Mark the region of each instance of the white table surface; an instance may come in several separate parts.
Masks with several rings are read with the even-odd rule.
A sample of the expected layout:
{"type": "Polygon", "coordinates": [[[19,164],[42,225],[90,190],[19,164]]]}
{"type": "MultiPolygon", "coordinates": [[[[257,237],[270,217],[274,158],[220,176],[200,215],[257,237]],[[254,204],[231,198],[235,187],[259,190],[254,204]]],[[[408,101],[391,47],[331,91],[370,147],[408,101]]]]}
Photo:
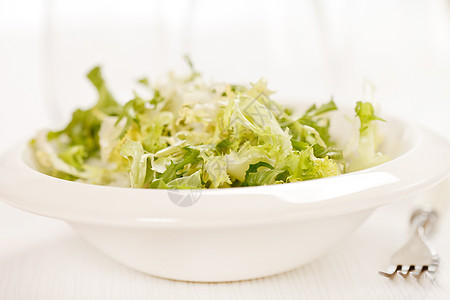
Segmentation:
{"type": "Polygon", "coordinates": [[[441,255],[442,261],[436,281],[431,283],[427,280],[418,281],[411,279],[405,280],[401,278],[389,280],[377,274],[377,271],[384,267],[393,251],[406,240],[407,224],[412,201],[403,201],[398,203],[378,209],[362,227],[323,257],[309,264],[292,271],[276,276],[255,280],[231,283],[208,284],[179,282],[158,278],[140,273],[118,264],[105,256],[84,241],[63,222],[26,213],[0,202],[0,300],[37,299],[47,300],[86,299],[104,300],[121,299],[297,299],[450,299],[450,241],[447,236],[450,231],[450,218],[443,219],[440,229],[432,240],[441,255]]]}
{"type": "MultiPolygon", "coordinates": [[[[250,80],[264,73],[278,90],[325,99],[332,93],[338,103],[355,103],[363,76],[368,76],[377,86],[377,94],[383,109],[418,122],[438,132],[449,140],[450,81],[450,17],[448,1],[393,1],[385,0],[357,6],[349,16],[347,8],[332,1],[323,1],[329,25],[337,39],[326,40],[325,52],[310,47],[317,41],[314,35],[305,37],[315,21],[309,19],[314,13],[313,0],[298,7],[292,1],[292,7],[275,5],[256,10],[262,6],[249,2],[245,8],[255,13],[249,16],[243,9],[241,18],[256,32],[244,32],[241,25],[228,36],[221,31],[223,39],[237,39],[241,44],[264,27],[255,22],[272,22],[267,36],[277,39],[271,56],[263,52],[233,52],[233,43],[211,44],[221,22],[220,15],[198,13],[197,35],[193,49],[197,64],[207,75],[233,78],[237,75],[250,80]],[[246,69],[236,74],[234,65],[228,66],[230,58],[211,63],[206,55],[227,46],[224,52],[244,61],[246,69]],[[299,43],[288,48],[283,45],[294,40],[277,34],[287,28],[294,29],[299,43]],[[260,62],[267,57],[272,58],[275,68],[263,69],[260,62]],[[308,58],[296,64],[290,64],[292,56],[308,58]],[[298,75],[293,82],[284,81],[286,73],[298,75]],[[294,16],[295,23],[283,23],[284,16],[294,16]],[[347,20],[357,22],[357,26],[339,26],[347,20]],[[250,61],[246,59],[249,54],[262,56],[250,61]],[[265,12],[271,16],[278,14],[278,18],[265,18],[265,12]],[[303,16],[298,18],[294,8],[303,16]],[[317,55],[322,53],[329,61],[317,55]],[[250,16],[256,19],[249,23],[250,16]]],[[[438,277],[435,282],[407,280],[400,278],[390,281],[378,275],[377,271],[386,266],[390,256],[405,240],[412,201],[404,201],[378,209],[357,231],[323,257],[305,266],[287,273],[263,279],[235,283],[201,284],[171,281],[150,276],[129,269],[109,259],[85,242],[63,222],[30,214],[11,207],[0,201],[0,300],[30,299],[55,300],[90,299],[247,299],[450,299],[450,216],[444,219],[433,241],[442,258],[438,277]]],[[[55,2],[55,22],[63,28],[66,22],[83,33],[76,37],[78,45],[102,36],[86,37],[97,20],[109,14],[110,2],[88,1],[45,1],[19,0],[0,2],[0,152],[33,133],[38,128],[47,125],[50,115],[44,105],[50,82],[43,80],[48,73],[44,61],[49,57],[44,44],[46,27],[44,3],[55,2]],[[93,10],[83,15],[85,6],[93,10]],[[75,27],[81,16],[80,27],[75,27]]],[[[106,64],[108,76],[114,84],[140,74],[141,61],[132,53],[125,54],[130,65],[129,73],[116,72],[113,67],[125,69],[115,55],[124,49],[107,44],[91,57],[91,52],[79,51],[59,66],[65,77],[56,77],[57,83],[74,82],[75,89],[68,95],[64,87],[56,87],[63,94],[77,98],[78,87],[82,90],[80,99],[86,99],[84,92],[93,96],[82,76],[92,63],[102,62],[106,64]]],[[[71,35],[54,47],[55,55],[70,56],[71,35]]],[[[208,12],[219,10],[207,1],[199,1],[198,9],[208,12]]],[[[113,22],[124,13],[121,8],[111,14],[113,22]]],[[[237,3],[223,4],[231,13],[237,3]]],[[[139,10],[138,5],[135,11],[129,11],[129,17],[134,18],[139,10]]],[[[104,34],[104,41],[109,42],[110,35],[104,34]]],[[[93,49],[100,44],[93,42],[93,49]]]]}

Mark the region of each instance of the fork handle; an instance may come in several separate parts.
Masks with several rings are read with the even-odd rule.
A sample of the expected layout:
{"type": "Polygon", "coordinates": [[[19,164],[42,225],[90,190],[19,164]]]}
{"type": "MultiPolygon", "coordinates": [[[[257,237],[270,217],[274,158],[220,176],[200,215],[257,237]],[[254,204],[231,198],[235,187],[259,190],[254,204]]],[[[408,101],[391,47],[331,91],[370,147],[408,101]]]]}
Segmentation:
{"type": "Polygon", "coordinates": [[[427,235],[430,235],[434,230],[435,229],[435,225],[438,219],[438,214],[435,209],[423,208],[419,208],[413,212],[410,222],[416,232],[417,231],[423,228],[423,232],[427,235]]]}
{"type": "Polygon", "coordinates": [[[439,225],[439,219],[442,219],[448,209],[449,203],[448,198],[450,190],[450,178],[447,178],[432,188],[415,197],[415,206],[419,208],[412,213],[411,220],[412,227],[416,230],[420,227],[423,227],[425,234],[432,234],[439,225]]]}

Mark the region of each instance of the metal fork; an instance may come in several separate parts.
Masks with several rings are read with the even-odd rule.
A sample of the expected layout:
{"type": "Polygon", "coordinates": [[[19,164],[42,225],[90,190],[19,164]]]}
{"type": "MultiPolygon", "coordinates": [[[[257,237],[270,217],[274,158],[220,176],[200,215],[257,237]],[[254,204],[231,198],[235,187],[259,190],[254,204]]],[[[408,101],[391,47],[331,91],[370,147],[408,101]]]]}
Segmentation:
{"type": "Polygon", "coordinates": [[[427,237],[432,231],[439,215],[432,209],[417,209],[412,215],[410,222],[413,229],[413,234],[407,243],[392,256],[390,266],[386,272],[379,271],[380,275],[393,279],[396,273],[405,278],[410,275],[417,279],[419,279],[424,272],[429,279],[434,280],[438,269],[439,261],[439,255],[429,241],[427,237]]]}

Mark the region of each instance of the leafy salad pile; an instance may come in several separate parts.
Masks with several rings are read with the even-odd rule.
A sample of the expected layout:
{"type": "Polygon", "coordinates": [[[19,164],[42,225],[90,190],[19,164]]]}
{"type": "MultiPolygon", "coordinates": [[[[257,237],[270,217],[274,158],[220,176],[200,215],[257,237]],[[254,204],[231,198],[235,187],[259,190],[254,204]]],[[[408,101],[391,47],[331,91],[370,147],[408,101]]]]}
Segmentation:
{"type": "Polygon", "coordinates": [[[344,151],[336,147],[329,132],[330,122],[326,114],[338,109],[332,100],[320,106],[313,105],[298,117],[271,98],[273,92],[268,89],[266,80],[262,79],[249,86],[220,83],[208,83],[191,67],[190,74],[180,77],[170,73],[166,81],[158,84],[152,84],[146,79],[139,80],[139,85],[146,90],[146,97],[134,91],[134,98],[122,105],[113,97],[106,85],[99,67],[94,67],[87,76],[97,90],[99,95],[97,103],[91,109],[75,111],[69,124],[60,131],[40,131],[30,143],[37,167],[42,173],[63,179],[95,184],[139,188],[219,188],[253,186],[294,182],[332,176],[373,166],[388,161],[388,157],[376,151],[376,120],[382,120],[375,116],[373,106],[368,102],[357,102],[355,118],[359,118],[352,136],[344,151]]]}

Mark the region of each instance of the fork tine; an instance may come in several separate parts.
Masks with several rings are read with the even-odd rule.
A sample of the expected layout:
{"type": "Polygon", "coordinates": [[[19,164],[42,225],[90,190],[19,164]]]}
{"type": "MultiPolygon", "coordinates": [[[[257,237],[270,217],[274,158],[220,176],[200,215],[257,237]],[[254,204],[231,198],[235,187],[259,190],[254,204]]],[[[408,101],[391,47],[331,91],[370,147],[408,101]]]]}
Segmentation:
{"type": "Polygon", "coordinates": [[[387,271],[386,272],[382,271],[377,272],[381,275],[390,279],[394,279],[393,278],[397,272],[397,271],[401,270],[402,266],[400,265],[394,266],[396,265],[393,265],[389,266],[387,271]]]}
{"type": "Polygon", "coordinates": [[[394,277],[396,272],[392,273],[382,272],[384,271],[379,271],[378,273],[383,276],[388,278],[391,279],[394,277]]]}
{"type": "Polygon", "coordinates": [[[378,271],[378,275],[379,273],[380,275],[388,278],[391,279],[394,277],[395,273],[396,272],[392,273],[387,273],[382,271],[378,271]]]}
{"type": "Polygon", "coordinates": [[[436,278],[437,273],[435,272],[431,272],[427,271],[426,273],[426,277],[431,281],[435,280],[436,278]]]}
{"type": "Polygon", "coordinates": [[[406,265],[401,267],[401,270],[400,270],[396,272],[404,278],[407,278],[410,272],[413,271],[414,271],[415,267],[413,266],[415,265],[407,266],[406,265]]]}
{"type": "Polygon", "coordinates": [[[434,264],[433,264],[429,266],[428,267],[426,271],[426,275],[428,279],[432,280],[436,279],[436,277],[438,266],[434,264]]]}
{"type": "Polygon", "coordinates": [[[410,273],[415,279],[419,280],[419,279],[421,275],[424,271],[424,266],[420,265],[416,265],[415,268],[415,270],[410,273]]]}

